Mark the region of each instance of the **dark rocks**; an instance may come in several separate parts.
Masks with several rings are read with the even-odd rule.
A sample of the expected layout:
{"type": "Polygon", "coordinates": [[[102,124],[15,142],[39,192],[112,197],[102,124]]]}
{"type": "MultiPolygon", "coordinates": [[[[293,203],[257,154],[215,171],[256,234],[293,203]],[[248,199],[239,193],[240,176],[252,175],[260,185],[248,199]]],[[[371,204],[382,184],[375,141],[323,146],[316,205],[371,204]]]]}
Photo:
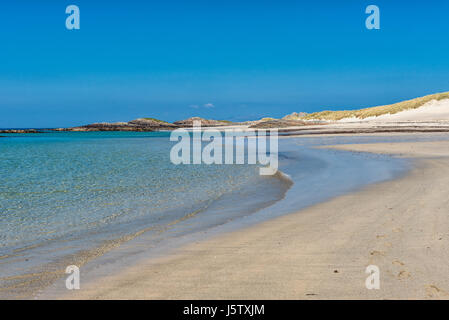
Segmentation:
{"type": "Polygon", "coordinates": [[[161,130],[174,129],[178,128],[178,126],[174,124],[170,123],[160,120],[152,118],[138,118],[140,119],[133,120],[127,123],[130,125],[132,125],[144,127],[150,127],[152,128],[161,130]]]}
{"type": "Polygon", "coordinates": [[[41,131],[34,129],[7,129],[5,130],[0,130],[0,133],[33,133],[41,133],[41,131]]]}
{"type": "Polygon", "coordinates": [[[193,117],[188,119],[170,123],[153,118],[139,118],[128,122],[104,123],[97,123],[81,126],[69,128],[63,128],[53,129],[53,131],[72,131],[79,132],[102,131],[126,131],[147,132],[158,131],[173,130],[179,128],[185,128],[192,127],[194,121],[200,121],[203,127],[214,127],[221,126],[234,125],[236,124],[229,121],[209,120],[197,117],[193,117]]]}
{"type": "Polygon", "coordinates": [[[275,119],[273,120],[261,121],[257,123],[250,126],[250,128],[268,129],[271,128],[284,128],[288,127],[303,126],[311,124],[304,121],[296,120],[279,120],[275,119]]]}
{"type": "Polygon", "coordinates": [[[198,117],[192,117],[187,119],[174,122],[174,124],[180,127],[192,127],[194,121],[200,121],[202,127],[209,127],[226,126],[233,125],[233,123],[229,121],[211,120],[206,119],[198,117]]]}
{"type": "Polygon", "coordinates": [[[68,128],[63,128],[55,129],[55,131],[72,131],[79,132],[102,131],[122,131],[145,132],[149,132],[163,130],[172,130],[178,128],[178,126],[167,122],[152,118],[141,118],[127,122],[105,123],[96,123],[83,126],[68,128]]]}

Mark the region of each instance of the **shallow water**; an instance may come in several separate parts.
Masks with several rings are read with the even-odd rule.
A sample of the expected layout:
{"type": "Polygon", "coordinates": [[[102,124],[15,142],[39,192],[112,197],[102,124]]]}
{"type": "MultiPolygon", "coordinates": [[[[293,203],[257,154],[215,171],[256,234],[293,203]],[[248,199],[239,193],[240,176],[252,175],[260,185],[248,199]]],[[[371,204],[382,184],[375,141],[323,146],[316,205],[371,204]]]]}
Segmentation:
{"type": "MultiPolygon", "coordinates": [[[[245,193],[248,200],[244,207],[246,213],[256,210],[280,199],[289,187],[281,178],[260,176],[257,165],[173,165],[169,158],[171,145],[168,133],[91,132],[87,133],[50,133],[44,134],[10,135],[0,141],[0,252],[0,285],[17,287],[17,276],[49,270],[57,271],[60,261],[76,262],[80,259],[89,259],[133,237],[144,230],[160,234],[206,210],[212,210],[219,202],[224,212],[229,203],[222,198],[245,193]],[[91,254],[96,250],[101,252],[91,254]]],[[[211,214],[197,226],[221,223],[232,217],[232,213],[215,216],[211,214]]]]}

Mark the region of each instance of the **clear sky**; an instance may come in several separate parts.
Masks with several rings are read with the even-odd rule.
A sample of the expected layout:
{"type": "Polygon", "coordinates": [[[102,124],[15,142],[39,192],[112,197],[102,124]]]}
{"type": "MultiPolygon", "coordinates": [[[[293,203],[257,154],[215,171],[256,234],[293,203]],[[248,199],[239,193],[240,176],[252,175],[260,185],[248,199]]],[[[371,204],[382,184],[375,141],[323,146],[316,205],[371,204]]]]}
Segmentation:
{"type": "Polygon", "coordinates": [[[295,111],[311,112],[326,109],[350,109],[390,103],[427,94],[449,90],[449,1],[378,1],[343,0],[339,1],[269,1],[221,0],[147,1],[137,0],[115,1],[78,0],[62,1],[13,0],[0,2],[0,127],[52,127],[71,126],[103,121],[127,121],[140,117],[153,117],[173,121],[196,115],[209,118],[233,120],[246,120],[269,116],[280,117],[295,111]],[[65,7],[71,4],[79,5],[81,15],[81,30],[67,30],[65,7]],[[375,3],[380,9],[380,30],[366,30],[365,25],[365,7],[375,3]]]}

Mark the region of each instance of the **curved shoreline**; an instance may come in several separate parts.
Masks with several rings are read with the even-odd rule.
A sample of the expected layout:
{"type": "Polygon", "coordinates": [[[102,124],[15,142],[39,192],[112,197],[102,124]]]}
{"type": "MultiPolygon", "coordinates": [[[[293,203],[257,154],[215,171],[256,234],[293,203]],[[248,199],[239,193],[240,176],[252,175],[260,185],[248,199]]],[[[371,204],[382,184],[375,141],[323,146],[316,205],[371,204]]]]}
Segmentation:
{"type": "MultiPolygon", "coordinates": [[[[17,298],[32,298],[37,294],[51,287],[59,279],[64,276],[65,266],[74,265],[82,267],[88,263],[95,269],[102,263],[101,258],[112,250],[116,250],[113,254],[117,260],[129,255],[129,250],[120,250],[120,247],[133,246],[127,243],[140,236],[140,241],[145,241],[145,245],[152,247],[168,241],[169,242],[161,247],[161,251],[176,246],[170,244],[170,237],[182,238],[191,233],[207,232],[217,226],[250,214],[267,207],[284,198],[285,194],[292,184],[291,180],[278,173],[274,176],[267,177],[265,185],[249,186],[244,187],[246,195],[259,199],[248,204],[244,209],[236,210],[221,219],[209,220],[198,224],[198,216],[216,215],[214,211],[217,206],[221,209],[227,206],[231,209],[236,201],[242,201],[238,197],[239,192],[234,190],[224,194],[216,199],[211,199],[199,207],[191,208],[184,208],[177,210],[184,212],[180,218],[173,220],[169,220],[163,225],[148,225],[144,228],[137,229],[130,227],[126,227],[131,230],[136,229],[131,233],[122,232],[120,237],[99,242],[95,234],[89,236],[89,231],[85,236],[98,243],[72,254],[67,254],[63,256],[54,258],[52,262],[33,267],[32,272],[10,275],[1,277],[0,295],[6,299],[17,298]],[[269,190],[275,191],[279,192],[266,196],[269,190]]],[[[79,242],[84,237],[78,237],[80,240],[60,238],[49,240],[44,243],[40,243],[15,250],[21,252],[28,248],[32,250],[36,249],[45,252],[60,251],[59,242],[75,241],[79,242]]],[[[14,258],[13,253],[0,258],[14,258]]],[[[173,215],[171,213],[167,213],[168,218],[173,215]]],[[[109,226],[115,230],[118,226],[109,226]]],[[[138,221],[132,223],[138,225],[138,221]]],[[[179,213],[174,215],[179,217],[179,213]]],[[[145,224],[144,220],[140,222],[145,224]]],[[[96,232],[100,234],[101,230],[96,232]]]]}
{"type": "Polygon", "coordinates": [[[149,227],[111,241],[105,241],[103,245],[87,250],[76,255],[60,261],[51,269],[59,268],[58,273],[54,270],[43,271],[39,276],[41,281],[44,285],[27,291],[23,297],[28,298],[42,297],[55,299],[50,292],[55,288],[61,290],[61,281],[57,282],[63,275],[65,266],[73,264],[84,268],[88,273],[93,272],[92,278],[96,280],[98,268],[104,268],[107,272],[116,273],[122,271],[123,266],[111,263],[111,255],[114,260],[125,260],[129,263],[137,263],[142,260],[142,256],[163,256],[175,249],[199,239],[206,239],[218,229],[224,225],[228,225],[231,221],[242,219],[268,207],[284,199],[293,182],[287,175],[278,170],[275,175],[266,177],[266,185],[258,186],[249,190],[250,186],[245,187],[245,196],[251,195],[251,197],[260,198],[260,201],[253,201],[243,208],[235,209],[234,203],[241,201],[238,197],[240,192],[232,191],[217,199],[211,200],[207,206],[190,213],[179,219],[171,222],[162,228],[149,227]],[[194,221],[200,219],[204,220],[209,215],[216,215],[216,206],[222,211],[228,207],[232,210],[231,214],[227,214],[222,220],[215,219],[196,225],[194,221]],[[267,191],[275,187],[280,193],[273,199],[273,195],[267,196],[267,191]],[[147,247],[141,252],[136,252],[135,247],[147,247]],[[50,278],[42,281],[43,273],[50,278]],[[279,182],[272,186],[274,180],[279,182]],[[163,236],[169,232],[171,236],[163,236]]]}
{"type": "MultiPolygon", "coordinates": [[[[263,209],[258,210],[257,214],[251,214],[247,212],[244,217],[228,222],[223,225],[218,225],[196,233],[183,236],[171,240],[171,244],[164,245],[159,248],[152,248],[132,257],[123,258],[128,251],[148,245],[149,237],[142,236],[127,243],[124,248],[117,249],[96,260],[93,264],[97,266],[103,264],[101,268],[90,266],[84,269],[83,278],[87,284],[92,283],[96,283],[99,279],[112,274],[118,275],[122,273],[132,265],[139,265],[149,258],[154,259],[160,259],[194,242],[206,240],[225,234],[231,233],[241,229],[269,221],[278,216],[293,212],[288,204],[293,199],[291,194],[288,200],[278,201],[273,205],[263,209]],[[111,264],[110,261],[119,259],[119,263],[111,264]],[[282,206],[285,201],[288,205],[282,206]],[[122,250],[122,254],[118,253],[122,250]]],[[[43,291],[38,297],[41,298],[53,298],[65,293],[65,289],[59,283],[43,291]]],[[[331,198],[336,195],[332,192],[318,197],[317,195],[316,199],[300,205],[308,206],[326,199],[331,198]]],[[[301,163],[297,163],[293,166],[299,166],[304,162],[304,158],[302,154],[301,163]]],[[[288,153],[287,160],[298,161],[298,159],[293,160],[288,153]]],[[[316,163],[317,159],[311,157],[310,162],[316,163]]],[[[353,185],[363,185],[369,182],[353,185]]],[[[297,146],[291,146],[292,148],[297,149],[297,146]]],[[[290,171],[295,176],[295,171],[290,171]]],[[[320,167],[315,170],[322,170],[320,167]]],[[[347,161],[342,158],[342,162],[347,161]]],[[[348,157],[354,157],[352,154],[348,157]]],[[[333,168],[329,168],[325,170],[330,170],[333,168]]],[[[339,153],[338,157],[342,157],[339,153]]],[[[290,174],[286,174],[287,178],[290,174]]],[[[242,211],[239,207],[238,211],[242,211]]],[[[286,169],[289,169],[288,164],[286,169]]],[[[318,181],[321,185],[323,183],[318,181]]],[[[298,203],[296,202],[296,208],[298,203]]]]}
{"type": "MultiPolygon", "coordinates": [[[[345,299],[412,298],[449,298],[449,281],[446,276],[449,257],[447,230],[449,226],[445,205],[449,192],[446,182],[449,176],[448,151],[445,156],[420,160],[409,174],[401,178],[368,186],[359,191],[341,196],[297,212],[264,222],[251,227],[188,245],[168,256],[147,260],[138,265],[131,266],[121,274],[108,276],[94,283],[87,283],[81,291],[68,293],[62,298],[87,299],[216,299],[318,299],[341,298],[345,299]],[[370,264],[378,265],[381,271],[381,290],[366,290],[365,285],[365,267],[370,264]]],[[[382,149],[385,153],[396,154],[399,147],[409,157],[414,157],[427,143],[376,143],[376,150],[382,149]]],[[[432,142],[432,148],[449,150],[449,142],[432,142]]],[[[369,152],[366,146],[353,145],[351,149],[360,152],[369,152]]]]}

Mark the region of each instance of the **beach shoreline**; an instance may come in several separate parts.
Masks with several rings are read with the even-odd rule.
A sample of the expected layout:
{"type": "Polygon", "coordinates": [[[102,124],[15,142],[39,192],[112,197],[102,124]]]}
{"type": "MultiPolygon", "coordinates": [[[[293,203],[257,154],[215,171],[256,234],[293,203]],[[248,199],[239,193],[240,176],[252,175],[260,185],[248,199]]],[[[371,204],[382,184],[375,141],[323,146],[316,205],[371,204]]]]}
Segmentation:
{"type": "Polygon", "coordinates": [[[406,175],[397,179],[368,186],[356,191],[307,208],[298,212],[275,218],[247,228],[183,246],[164,256],[147,260],[127,268],[123,272],[85,283],[81,290],[67,292],[59,298],[66,299],[330,299],[334,298],[351,299],[386,299],[448,298],[449,282],[445,276],[449,259],[447,227],[449,223],[443,213],[449,189],[445,184],[449,176],[448,156],[449,141],[434,142],[417,142],[340,145],[333,148],[362,152],[374,152],[421,158],[415,161],[415,167],[406,175]],[[365,267],[375,264],[379,267],[381,275],[381,290],[369,290],[365,288],[365,267]]]}

